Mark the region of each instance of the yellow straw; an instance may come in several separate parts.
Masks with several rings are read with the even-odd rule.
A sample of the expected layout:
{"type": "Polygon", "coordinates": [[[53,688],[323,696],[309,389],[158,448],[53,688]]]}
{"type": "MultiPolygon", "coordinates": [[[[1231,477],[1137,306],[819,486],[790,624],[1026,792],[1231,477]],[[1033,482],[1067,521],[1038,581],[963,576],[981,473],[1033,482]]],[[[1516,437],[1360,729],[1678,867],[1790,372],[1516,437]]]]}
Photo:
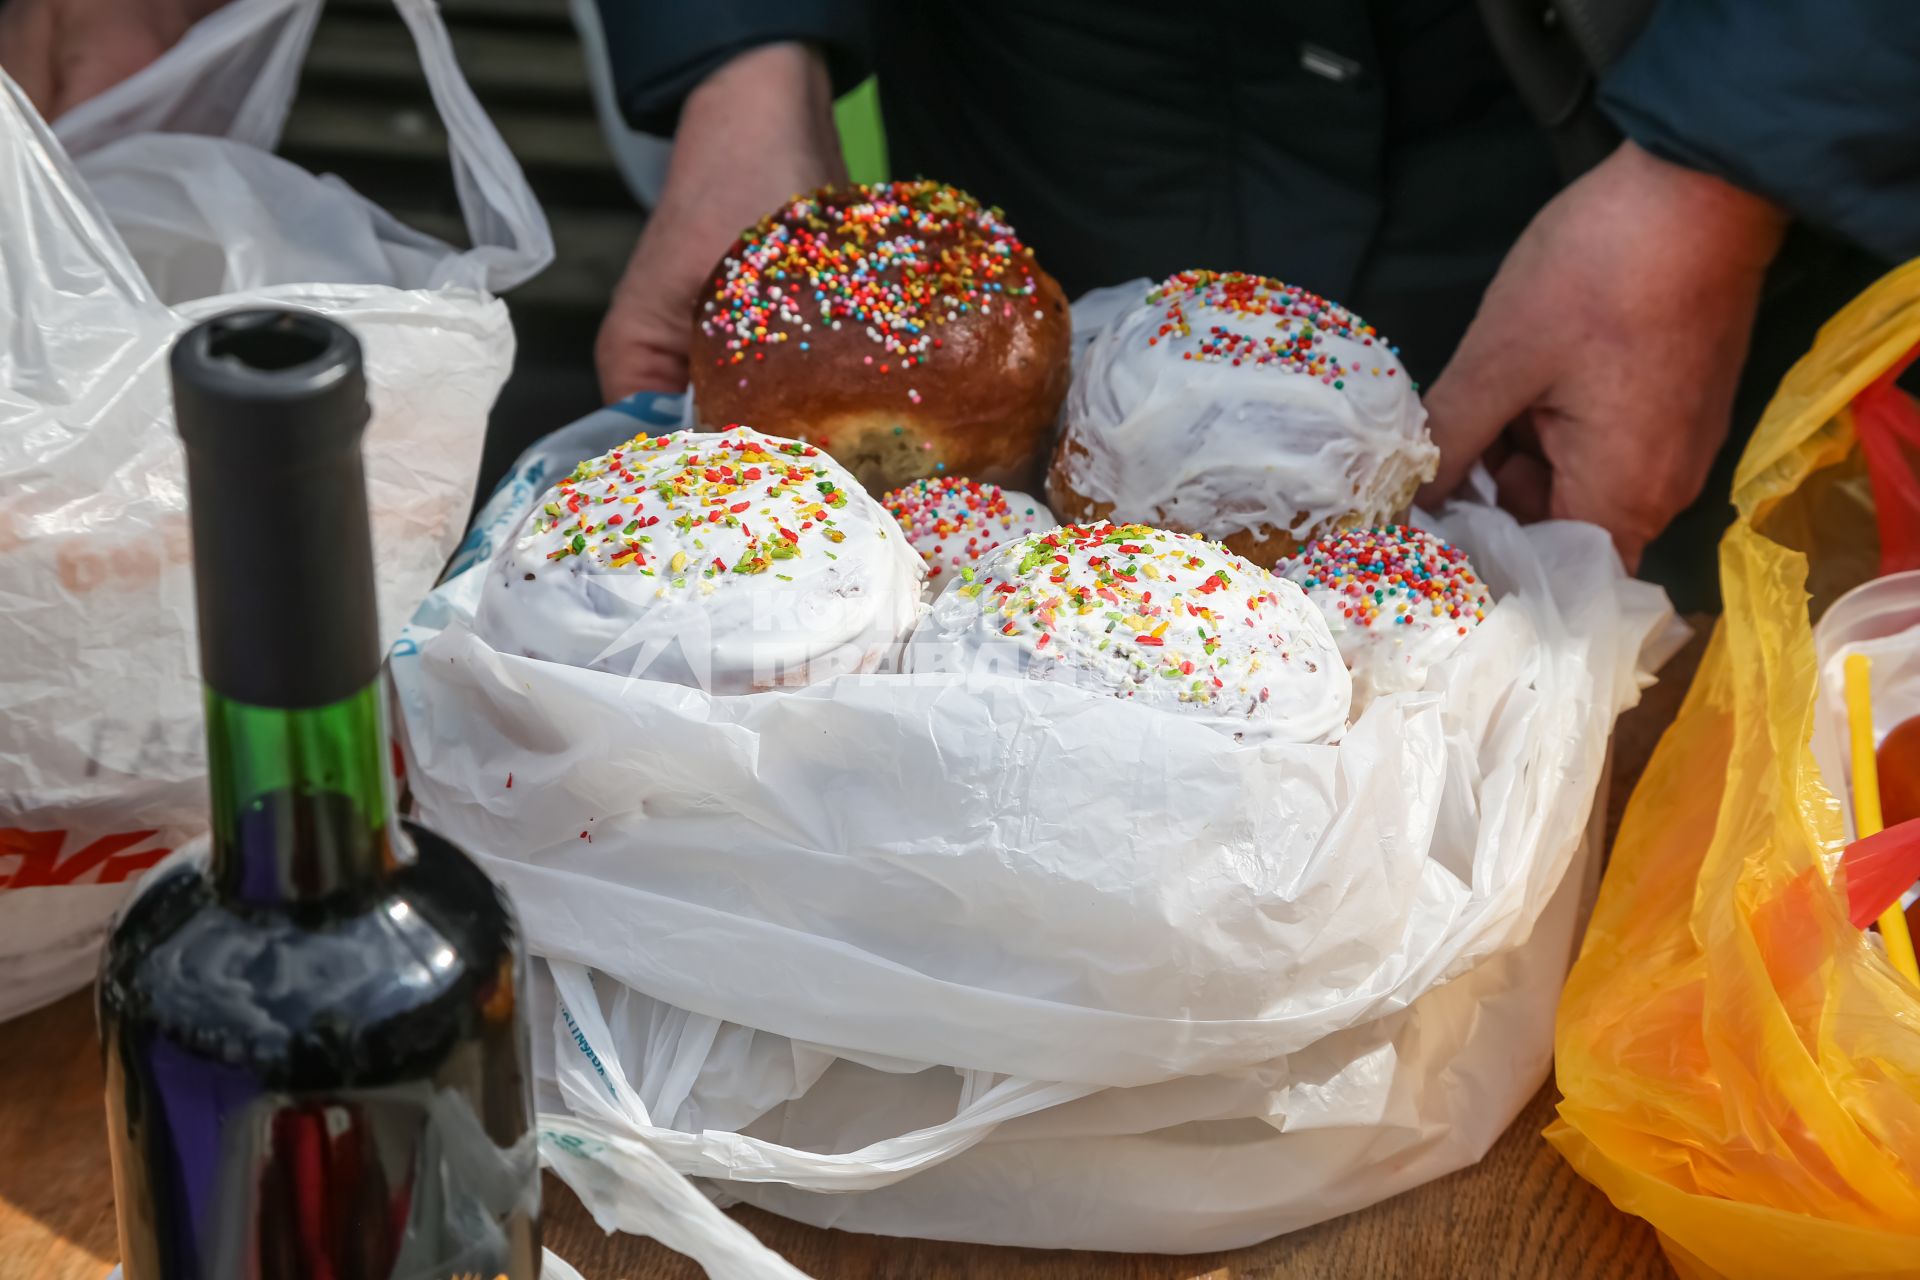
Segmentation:
{"type": "MultiPolygon", "coordinates": [[[[1884,824],[1879,790],[1870,687],[1871,660],[1864,654],[1851,653],[1844,660],[1844,689],[1849,725],[1854,816],[1857,840],[1880,833],[1884,824]]],[[[1920,986],[1920,969],[1900,901],[1898,897],[1877,919],[1890,963],[1910,981],[1920,986]]]]}

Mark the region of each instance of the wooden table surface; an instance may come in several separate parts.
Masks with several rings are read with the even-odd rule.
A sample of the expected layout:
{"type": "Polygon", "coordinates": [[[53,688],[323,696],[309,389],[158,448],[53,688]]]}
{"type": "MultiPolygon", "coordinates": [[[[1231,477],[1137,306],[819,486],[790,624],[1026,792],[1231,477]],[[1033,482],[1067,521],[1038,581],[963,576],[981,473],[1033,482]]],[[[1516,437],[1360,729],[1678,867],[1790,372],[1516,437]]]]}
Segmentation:
{"type": "MultiPolygon", "coordinates": [[[[1340,1277],[1553,1278],[1557,1280],[1639,1280],[1672,1276],[1649,1226],[1614,1209],[1600,1192],[1577,1177],[1540,1136],[1558,1095],[1549,1082],[1481,1163],[1365,1210],[1243,1250],[1182,1258],[1007,1249],[865,1236],[808,1227],[748,1208],[733,1212],[763,1240],[819,1280],[1333,1280],[1340,1277]]],[[[85,992],[0,1027],[0,1280],[100,1280],[118,1255],[100,1097],[101,1077],[90,999],[85,992]]],[[[591,1280],[698,1280],[700,1268],[647,1239],[602,1234],[567,1189],[549,1176],[544,1224],[546,1242],[591,1280]]],[[[1617,729],[1608,837],[1660,731],[1670,722],[1704,645],[1704,620],[1695,619],[1698,635],[1617,729]]]]}

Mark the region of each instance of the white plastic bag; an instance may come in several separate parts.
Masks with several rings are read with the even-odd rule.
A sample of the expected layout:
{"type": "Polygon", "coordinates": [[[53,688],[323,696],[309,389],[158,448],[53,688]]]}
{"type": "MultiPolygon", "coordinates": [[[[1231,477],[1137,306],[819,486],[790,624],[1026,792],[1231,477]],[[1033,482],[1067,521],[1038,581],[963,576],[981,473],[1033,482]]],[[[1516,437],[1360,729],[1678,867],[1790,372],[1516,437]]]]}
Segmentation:
{"type": "Polygon", "coordinates": [[[1545,1077],[1554,998],[1569,955],[1580,894],[1566,873],[1583,847],[1612,721],[1677,638],[1662,594],[1624,577],[1602,531],[1569,524],[1523,527],[1484,504],[1450,507],[1437,526],[1466,547],[1502,601],[1423,692],[1378,699],[1338,746],[1244,746],[1164,713],[1073,688],[995,675],[847,677],[791,692],[728,698],[495,653],[469,627],[485,564],[554,474],[638,431],[678,425],[678,401],[648,396],[585,420],[536,447],[487,505],[450,578],[431,595],[393,653],[414,790],[423,820],[475,851],[512,894],[557,996],[542,1120],[556,1168],[606,1223],[628,1202],[619,1168],[644,1153],[780,1213],[859,1230],[1045,1246],[1178,1251],[1236,1246],[1355,1208],[1478,1158],[1545,1077]]]}
{"type": "MultiPolygon", "coordinates": [[[[832,1052],[692,1015],[629,1021],[591,1041],[561,1019],[551,1052],[536,1038],[543,1101],[543,1153],[604,1226],[650,1195],[624,1168],[647,1155],[694,1174],[723,1167],[725,1196],[825,1228],[1040,1247],[1094,1247],[1119,1251],[1196,1252],[1238,1247],[1366,1206],[1474,1162],[1493,1145],[1549,1074],[1552,1014],[1600,863],[1596,828],[1526,942],[1427,994],[1405,1011],[1328,1037],[1305,1051],[1246,1069],[1136,1088],[1086,1092],[1084,1100],[1016,1114],[983,1126],[977,1098],[995,1079],[985,1073],[833,1059],[832,1052]],[[641,1073],[633,1088],[666,1095],[659,1125],[636,1124],[584,1103],[578,1086],[595,1064],[612,1079],[629,1063],[641,1073]],[[790,1084],[781,1063],[832,1062],[785,1103],[765,1083],[790,1084]],[[730,1111],[755,1116],[740,1135],[699,1126],[730,1111]],[[902,1162],[898,1146],[860,1145],[873,1135],[902,1133],[921,1153],[902,1162]]],[[[602,1005],[644,1004],[631,990],[602,977],[592,981],[602,1005]]]]}
{"type": "MultiPolygon", "coordinates": [[[[1871,701],[1876,747],[1900,724],[1920,715],[1920,570],[1874,578],[1843,595],[1829,607],[1814,630],[1815,650],[1821,664],[1819,698],[1815,701],[1812,746],[1822,777],[1839,780],[1832,788],[1840,795],[1852,795],[1852,776],[1844,673],[1847,656],[1858,651],[1871,659],[1871,701]]],[[[1841,814],[1849,840],[1856,836],[1851,805],[1841,805],[1841,814]]]]}
{"type": "Polygon", "coordinates": [[[392,635],[432,582],[461,531],[491,405],[512,363],[513,337],[504,306],[488,294],[536,273],[552,255],[547,226],[515,163],[462,81],[431,0],[400,0],[444,120],[473,247],[462,252],[408,229],[343,186],[271,156],[321,0],[234,0],[153,65],[61,120],[58,142],[12,83],[0,74],[0,1018],[12,1016],[89,982],[99,940],[131,877],[204,827],[204,771],[182,458],[171,420],[164,359],[175,334],[197,319],[241,305],[268,304],[315,310],[348,324],[364,344],[373,413],[365,447],[381,610],[392,635]]]}

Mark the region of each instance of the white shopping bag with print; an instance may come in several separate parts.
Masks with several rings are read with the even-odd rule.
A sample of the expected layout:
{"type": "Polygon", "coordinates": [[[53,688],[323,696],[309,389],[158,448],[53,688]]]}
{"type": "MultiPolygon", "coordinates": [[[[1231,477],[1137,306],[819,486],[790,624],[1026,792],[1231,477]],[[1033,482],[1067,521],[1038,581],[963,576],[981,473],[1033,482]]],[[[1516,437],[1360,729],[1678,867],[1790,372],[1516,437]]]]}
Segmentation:
{"type": "Polygon", "coordinates": [[[460,250],[404,226],[333,178],[315,176],[273,155],[321,0],[235,0],[201,23],[156,63],[47,128],[15,86],[0,73],[0,530],[0,1019],[17,1014],[89,982],[99,941],[131,878],[204,827],[204,766],[182,457],[171,419],[165,357],[174,336],[199,318],[259,304],[318,311],[353,328],[364,346],[373,413],[366,449],[382,619],[396,632],[459,541],[491,405],[512,364],[513,338],[505,308],[492,294],[537,273],[551,257],[550,233],[522,173],[463,81],[432,0],[399,0],[443,122],[472,247],[460,250]]]}

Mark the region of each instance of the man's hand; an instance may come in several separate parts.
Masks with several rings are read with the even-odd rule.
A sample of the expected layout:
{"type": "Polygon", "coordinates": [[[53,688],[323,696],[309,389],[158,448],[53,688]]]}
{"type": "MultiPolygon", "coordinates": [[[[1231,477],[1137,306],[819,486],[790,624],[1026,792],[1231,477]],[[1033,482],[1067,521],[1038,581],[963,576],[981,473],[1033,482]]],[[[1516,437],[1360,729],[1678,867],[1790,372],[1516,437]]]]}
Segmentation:
{"type": "Polygon", "coordinates": [[[1523,519],[1572,518],[1606,527],[1629,568],[1671,520],[1698,496],[1725,435],[1764,273],[1779,246],[1787,218],[1769,203],[1716,178],[1659,160],[1629,142],[1545,207],[1510,251],[1453,358],[1425,397],[1433,435],[1443,454],[1438,477],[1419,496],[1427,506],[1454,490],[1484,454],[1504,504],[1523,519]]]}
{"type": "Polygon", "coordinates": [[[225,0],[9,0],[0,6],[0,68],[18,83],[44,118],[50,121],[150,64],[173,46],[196,21],[219,7],[225,0]]]}
{"type": "Polygon", "coordinates": [[[641,236],[601,328],[595,354],[603,393],[609,402],[639,390],[679,391],[688,384],[687,356],[694,313],[710,270],[741,232],[794,194],[847,179],[833,118],[830,81],[821,55],[804,45],[780,44],[755,48],[729,61],[705,80],[684,103],[664,191],[641,236]]]}

